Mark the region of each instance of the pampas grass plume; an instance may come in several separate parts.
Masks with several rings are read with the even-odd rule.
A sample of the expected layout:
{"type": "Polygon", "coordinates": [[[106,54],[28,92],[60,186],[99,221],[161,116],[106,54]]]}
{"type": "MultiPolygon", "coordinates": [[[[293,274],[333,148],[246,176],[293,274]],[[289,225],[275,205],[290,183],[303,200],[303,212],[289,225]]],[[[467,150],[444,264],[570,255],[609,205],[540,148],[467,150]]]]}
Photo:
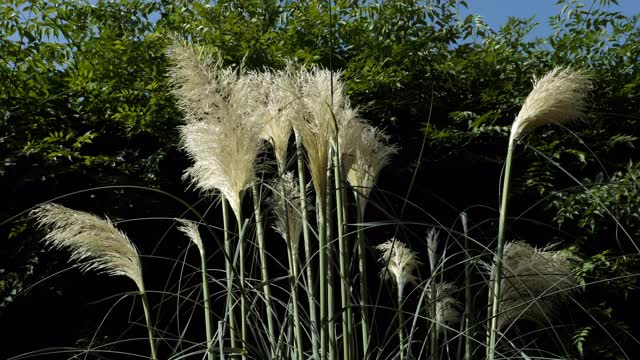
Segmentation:
{"type": "Polygon", "coordinates": [[[443,325],[458,323],[461,318],[461,314],[460,310],[463,306],[463,304],[452,296],[452,295],[457,289],[454,284],[444,282],[433,285],[430,281],[427,285],[427,295],[431,303],[435,302],[435,307],[436,315],[432,314],[433,308],[430,303],[426,307],[427,311],[437,324],[439,331],[443,331],[447,328],[443,325]]]}
{"type": "MultiPolygon", "coordinates": [[[[228,85],[228,94],[217,94],[222,99],[214,109],[197,109],[193,112],[208,112],[207,117],[201,121],[189,121],[180,128],[183,147],[195,164],[185,171],[185,177],[189,177],[195,187],[206,192],[214,190],[220,191],[228,200],[234,212],[239,215],[241,201],[245,190],[251,186],[256,179],[256,160],[261,149],[260,134],[262,130],[262,125],[251,118],[251,107],[247,106],[257,94],[255,89],[256,83],[254,77],[237,74],[232,83],[228,85]]],[[[197,103],[190,103],[190,107],[201,106],[197,103]]]]}
{"type": "Polygon", "coordinates": [[[205,250],[198,228],[198,225],[192,221],[187,220],[183,219],[175,219],[182,225],[177,229],[184,233],[197,247],[201,255],[203,255],[205,250]]]}
{"type": "Polygon", "coordinates": [[[515,140],[521,138],[526,132],[543,125],[551,123],[560,123],[574,120],[582,116],[586,107],[586,95],[591,86],[589,78],[585,72],[568,68],[557,67],[538,80],[534,80],[534,87],[527,97],[511,128],[511,138],[515,140]]]}
{"type": "Polygon", "coordinates": [[[286,164],[287,152],[289,140],[292,130],[294,118],[300,116],[301,110],[301,103],[299,100],[299,91],[297,91],[297,72],[291,64],[283,70],[272,73],[262,73],[262,84],[264,100],[263,121],[265,122],[261,137],[269,142],[273,145],[279,172],[283,172],[286,164]]]}
{"type": "Polygon", "coordinates": [[[358,200],[363,211],[371,191],[376,182],[381,169],[388,164],[392,155],[397,153],[397,146],[388,144],[388,137],[383,134],[382,131],[372,126],[365,125],[359,135],[354,140],[356,145],[354,147],[353,159],[347,173],[347,180],[349,183],[359,195],[358,200]]]}
{"type": "Polygon", "coordinates": [[[273,182],[274,193],[271,202],[276,219],[273,228],[281,235],[284,240],[290,244],[295,255],[299,246],[299,241],[302,231],[303,222],[302,215],[300,211],[302,204],[302,198],[299,186],[298,181],[291,172],[287,172],[282,178],[273,182]]]}
{"type": "Polygon", "coordinates": [[[173,64],[168,70],[169,78],[173,86],[171,90],[176,97],[178,107],[185,115],[186,122],[191,122],[205,120],[215,114],[225,106],[225,101],[237,79],[237,70],[223,66],[221,58],[212,56],[206,53],[204,48],[176,39],[168,49],[167,54],[173,64]]]}
{"type": "Polygon", "coordinates": [[[416,253],[408,247],[402,242],[393,238],[375,247],[380,251],[379,262],[386,266],[381,273],[383,278],[394,282],[397,286],[400,295],[402,295],[403,290],[407,283],[415,283],[416,279],[413,273],[417,266],[421,264],[417,257],[416,253]]]}
{"type": "Polygon", "coordinates": [[[84,271],[94,270],[114,276],[126,276],[135,282],[140,291],[144,291],[141,263],[136,248],[124,233],[115,228],[109,219],[100,217],[84,212],[73,210],[57,204],[49,203],[40,206],[32,211],[31,215],[37,219],[38,226],[45,228],[49,233],[41,240],[56,249],[68,249],[71,253],[71,260],[83,262],[79,267],[84,271]]]}
{"type": "MultiPolygon", "coordinates": [[[[542,325],[554,317],[558,306],[568,301],[573,291],[578,290],[578,283],[574,273],[574,269],[571,258],[562,252],[539,250],[523,242],[510,242],[505,245],[503,263],[502,280],[499,309],[500,315],[498,329],[517,320],[529,320],[542,325]]],[[[491,270],[495,273],[495,264],[491,270]]]]}

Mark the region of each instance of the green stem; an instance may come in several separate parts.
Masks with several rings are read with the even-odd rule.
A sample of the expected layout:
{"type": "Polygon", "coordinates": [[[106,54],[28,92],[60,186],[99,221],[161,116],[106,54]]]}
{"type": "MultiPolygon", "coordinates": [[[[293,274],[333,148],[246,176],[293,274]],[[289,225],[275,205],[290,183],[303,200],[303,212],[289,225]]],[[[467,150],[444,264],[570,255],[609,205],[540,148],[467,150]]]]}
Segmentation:
{"type": "Polygon", "coordinates": [[[432,318],[430,338],[431,340],[431,356],[430,360],[437,360],[439,355],[438,350],[438,327],[437,300],[438,302],[437,295],[437,285],[435,282],[435,275],[432,271],[432,283],[433,284],[431,291],[431,308],[432,318]]]}
{"type": "Polygon", "coordinates": [[[353,330],[351,326],[352,316],[352,310],[350,306],[349,292],[350,284],[350,278],[348,266],[349,260],[348,255],[347,240],[344,234],[344,227],[346,215],[344,189],[341,185],[342,183],[342,166],[341,159],[338,152],[334,153],[335,175],[336,210],[337,218],[337,222],[339,249],[339,259],[341,291],[341,304],[343,311],[342,318],[343,340],[343,359],[347,360],[351,358],[351,346],[353,330]]]}
{"type": "Polygon", "coordinates": [[[472,353],[470,317],[472,312],[471,283],[471,256],[469,248],[469,243],[467,221],[467,217],[465,213],[461,214],[464,238],[465,264],[465,314],[464,318],[465,322],[464,324],[465,344],[465,360],[471,360],[472,353]]]}
{"type": "Polygon", "coordinates": [[[235,318],[233,308],[233,272],[232,265],[233,257],[231,239],[229,235],[229,216],[228,203],[224,195],[221,195],[221,202],[223,218],[224,244],[226,255],[225,269],[227,277],[227,313],[229,317],[229,326],[231,347],[236,348],[236,329],[235,318]]]}
{"type": "Polygon", "coordinates": [[[326,218],[326,198],[325,194],[316,194],[318,226],[319,240],[319,263],[320,285],[320,323],[321,329],[320,343],[321,359],[326,359],[328,341],[329,339],[327,317],[328,312],[327,305],[327,295],[328,291],[327,284],[327,275],[328,271],[327,262],[327,255],[326,218]]]}
{"type": "MultiPolygon", "coordinates": [[[[304,355],[303,350],[302,335],[298,297],[298,285],[297,283],[299,278],[298,261],[298,246],[295,247],[291,240],[291,230],[289,226],[290,222],[289,215],[289,206],[292,205],[288,202],[285,185],[283,181],[280,181],[280,196],[285,208],[285,212],[286,239],[285,239],[287,247],[289,266],[289,271],[291,291],[291,300],[293,307],[293,313],[296,350],[296,356],[298,360],[303,360],[304,355]]],[[[280,178],[282,179],[285,174],[284,167],[280,167],[280,178]]]]}
{"type": "Polygon", "coordinates": [[[334,292],[333,269],[333,256],[334,258],[332,241],[333,237],[333,230],[332,217],[329,215],[332,207],[333,197],[333,192],[328,190],[332,182],[332,173],[330,169],[327,170],[327,182],[325,220],[326,233],[327,273],[327,319],[329,355],[329,360],[334,360],[336,357],[336,350],[337,348],[334,322],[335,314],[335,301],[334,292]]]}
{"type": "Polygon", "coordinates": [[[492,288],[490,295],[492,299],[491,308],[491,314],[490,318],[487,360],[493,360],[495,355],[495,349],[497,334],[497,328],[499,313],[499,309],[503,260],[503,256],[505,237],[505,227],[509,193],[512,158],[515,145],[515,139],[510,138],[508,148],[505,166],[499,222],[499,227],[497,245],[495,257],[496,263],[496,270],[491,284],[492,288]]]}
{"type": "Polygon", "coordinates": [[[153,360],[157,360],[157,354],[155,342],[153,334],[153,327],[151,321],[150,308],[148,300],[145,289],[143,284],[140,284],[140,289],[139,289],[142,301],[146,323],[147,324],[148,336],[150,345],[151,359],[153,360]]]}
{"type": "Polygon", "coordinates": [[[357,215],[357,221],[359,225],[357,229],[358,257],[358,263],[360,286],[360,301],[361,323],[361,327],[363,346],[363,353],[362,358],[366,358],[368,352],[369,340],[369,322],[366,305],[367,305],[367,278],[365,255],[365,245],[364,232],[362,228],[362,225],[364,221],[364,211],[362,203],[359,197],[362,196],[356,191],[355,191],[357,215]]]}
{"type": "Polygon", "coordinates": [[[400,360],[404,360],[405,356],[404,332],[403,328],[404,322],[404,316],[402,308],[402,291],[400,287],[398,287],[397,297],[398,305],[398,326],[399,342],[399,346],[400,360]]]}
{"type": "Polygon", "coordinates": [[[247,312],[246,289],[245,258],[245,245],[244,234],[245,230],[243,226],[242,215],[242,210],[241,206],[238,206],[238,213],[236,214],[237,220],[239,239],[238,238],[239,254],[240,290],[241,290],[241,316],[240,320],[241,324],[241,343],[243,351],[242,352],[242,359],[246,359],[247,337],[247,312]]]}
{"type": "MultiPolygon", "coordinates": [[[[303,360],[303,351],[302,334],[299,309],[298,296],[297,284],[299,273],[297,264],[298,262],[298,256],[290,241],[287,241],[287,247],[289,263],[289,273],[291,280],[291,299],[293,307],[293,313],[295,338],[297,358],[299,360],[303,360]]],[[[289,233],[289,229],[287,229],[287,233],[289,233]]],[[[283,186],[282,190],[284,190],[283,186]]]]}
{"type": "Polygon", "coordinates": [[[319,345],[317,336],[318,328],[316,309],[313,270],[311,265],[312,251],[310,237],[308,218],[308,204],[306,194],[306,180],[304,164],[304,156],[301,141],[297,131],[295,134],[299,184],[301,196],[301,207],[303,226],[303,237],[305,249],[305,258],[307,282],[307,291],[311,331],[310,329],[313,354],[315,359],[319,359],[319,345]]]}
{"type": "Polygon", "coordinates": [[[205,326],[207,341],[207,348],[208,360],[214,360],[213,345],[213,335],[210,312],[209,293],[208,285],[207,272],[206,256],[204,250],[200,252],[201,257],[202,277],[203,303],[204,305],[205,326]]]}
{"type": "Polygon", "coordinates": [[[267,319],[270,343],[272,347],[271,351],[273,358],[275,355],[274,347],[276,343],[275,331],[271,301],[272,297],[269,282],[269,275],[268,271],[266,251],[263,227],[263,219],[260,205],[258,184],[254,183],[252,186],[252,190],[254,206],[254,211],[256,219],[256,234],[258,242],[263,288],[265,300],[264,298],[267,314],[267,319]]]}

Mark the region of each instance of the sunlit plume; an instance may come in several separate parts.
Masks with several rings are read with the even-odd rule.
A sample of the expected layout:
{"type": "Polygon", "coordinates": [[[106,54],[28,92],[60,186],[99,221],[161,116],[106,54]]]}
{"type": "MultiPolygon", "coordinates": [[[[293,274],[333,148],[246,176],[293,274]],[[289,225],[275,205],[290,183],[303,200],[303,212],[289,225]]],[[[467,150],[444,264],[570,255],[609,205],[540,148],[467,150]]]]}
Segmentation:
{"type": "Polygon", "coordinates": [[[40,206],[32,211],[31,215],[37,219],[38,226],[46,229],[49,233],[41,240],[56,249],[68,249],[71,254],[71,260],[80,262],[80,268],[84,271],[94,270],[114,276],[126,276],[133,280],[142,292],[144,288],[141,265],[137,249],[124,233],[114,227],[109,219],[104,219],[89,213],[73,210],[57,204],[49,203],[40,206]]]}
{"type": "Polygon", "coordinates": [[[529,131],[540,126],[551,123],[561,123],[574,120],[582,116],[586,108],[586,96],[591,87],[591,82],[585,72],[564,68],[555,68],[540,79],[534,81],[534,87],[527,97],[511,128],[511,139],[517,140],[529,131]]]}

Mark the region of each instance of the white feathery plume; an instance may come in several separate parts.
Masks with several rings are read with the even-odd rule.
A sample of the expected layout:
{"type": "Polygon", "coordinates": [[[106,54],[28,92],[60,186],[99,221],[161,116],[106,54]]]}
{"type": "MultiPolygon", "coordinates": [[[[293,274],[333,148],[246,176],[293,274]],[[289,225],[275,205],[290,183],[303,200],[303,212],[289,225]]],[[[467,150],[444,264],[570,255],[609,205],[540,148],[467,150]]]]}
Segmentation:
{"type": "Polygon", "coordinates": [[[397,154],[397,147],[393,145],[388,145],[388,137],[375,127],[366,125],[356,143],[354,157],[351,166],[348,170],[347,175],[347,180],[349,183],[359,195],[358,198],[359,205],[363,212],[367,203],[371,191],[376,182],[381,169],[389,163],[391,155],[397,154]]]}
{"type": "Polygon", "coordinates": [[[47,229],[48,233],[42,240],[53,248],[60,249],[67,248],[71,253],[71,260],[86,261],[79,266],[83,272],[93,270],[113,276],[126,276],[135,282],[139,290],[143,293],[144,289],[141,265],[137,249],[124,233],[114,227],[108,218],[104,219],[89,213],[73,210],[57,204],[49,203],[40,206],[29,213],[36,217],[38,225],[47,229]]]}
{"type": "Polygon", "coordinates": [[[220,106],[210,113],[206,120],[188,123],[180,128],[183,146],[195,164],[185,171],[185,177],[190,177],[195,186],[204,191],[218,190],[227,198],[234,212],[239,215],[240,205],[244,192],[255,181],[256,163],[257,156],[261,150],[261,144],[259,136],[262,130],[261,124],[251,119],[251,107],[247,106],[251,98],[256,95],[254,77],[237,75],[236,79],[220,106]]]}
{"type": "Polygon", "coordinates": [[[323,199],[326,192],[327,170],[329,163],[329,153],[331,142],[335,135],[336,125],[335,119],[336,115],[344,105],[345,99],[343,86],[339,78],[341,73],[333,73],[333,99],[331,91],[332,78],[330,70],[316,68],[310,71],[301,69],[299,78],[300,84],[301,98],[304,108],[304,113],[302,117],[297,117],[293,125],[300,138],[305,149],[315,191],[318,197],[323,199]]]}
{"type": "Polygon", "coordinates": [[[235,123],[231,121],[215,123],[209,122],[201,122],[186,125],[180,128],[184,148],[194,162],[193,166],[185,171],[185,177],[190,177],[195,186],[204,191],[218,190],[224,194],[235,213],[239,215],[239,209],[244,192],[255,180],[255,163],[260,150],[260,144],[258,140],[259,129],[245,122],[235,123]]]}
{"type": "Polygon", "coordinates": [[[188,123],[203,120],[215,115],[220,109],[225,107],[225,103],[237,79],[237,73],[235,69],[223,67],[221,57],[215,58],[205,52],[203,48],[177,39],[169,49],[167,53],[173,64],[169,69],[169,77],[173,85],[172,92],[176,97],[179,109],[185,114],[185,118],[188,123]]]}
{"type": "Polygon", "coordinates": [[[463,308],[463,304],[452,296],[452,295],[457,289],[454,284],[444,282],[435,284],[434,287],[430,281],[427,285],[427,295],[430,303],[425,308],[430,317],[435,320],[439,331],[443,331],[447,328],[443,325],[448,325],[458,323],[461,318],[461,313],[460,309],[463,308]],[[432,314],[433,310],[432,304],[435,300],[436,315],[432,314]],[[433,290],[435,287],[435,295],[433,290]]]}
{"type": "Polygon", "coordinates": [[[402,242],[393,238],[375,247],[380,253],[379,262],[386,266],[381,273],[383,278],[394,282],[397,285],[400,296],[402,298],[403,290],[407,283],[415,283],[416,279],[413,273],[417,266],[421,264],[417,257],[416,253],[408,247],[402,242]]]}
{"type": "Polygon", "coordinates": [[[300,236],[302,232],[303,221],[301,211],[302,199],[298,181],[291,172],[287,172],[282,178],[273,182],[273,195],[271,202],[276,219],[275,225],[273,227],[291,247],[294,254],[298,252],[300,236]],[[284,194],[281,193],[284,189],[284,194]]]}
{"type": "Polygon", "coordinates": [[[342,168],[341,167],[342,173],[345,178],[356,160],[356,154],[358,149],[358,145],[361,143],[362,135],[370,126],[363,120],[359,117],[358,110],[347,106],[338,114],[339,131],[338,136],[338,143],[341,154],[342,168]]]}
{"type": "Polygon", "coordinates": [[[534,87],[527,97],[511,129],[511,139],[516,140],[522,137],[526,132],[543,125],[551,123],[560,123],[574,120],[582,116],[586,107],[586,95],[591,87],[591,82],[585,72],[568,68],[557,67],[538,80],[534,78],[534,87]]]}
{"type": "MultiPolygon", "coordinates": [[[[529,320],[542,325],[555,317],[557,307],[563,303],[568,302],[573,291],[578,290],[578,283],[574,272],[573,259],[561,252],[536,249],[525,243],[520,241],[505,243],[499,310],[500,315],[498,325],[498,329],[517,320],[529,320]]],[[[491,269],[493,278],[496,270],[494,264],[491,269]]]]}
{"type": "Polygon", "coordinates": [[[197,247],[201,255],[204,255],[204,246],[198,229],[198,225],[195,222],[184,219],[175,219],[182,225],[178,229],[184,233],[197,247]]]}
{"type": "Polygon", "coordinates": [[[265,122],[263,131],[260,136],[273,145],[279,172],[283,172],[285,168],[289,140],[292,130],[292,123],[295,118],[299,116],[301,111],[299,97],[299,91],[297,88],[297,74],[294,69],[292,64],[286,68],[274,73],[264,73],[262,81],[263,93],[265,100],[263,117],[265,122]]]}
{"type": "Polygon", "coordinates": [[[429,258],[430,268],[433,277],[435,272],[436,266],[438,262],[437,248],[439,243],[438,239],[439,235],[439,231],[434,228],[431,228],[426,237],[428,257],[429,258]]]}

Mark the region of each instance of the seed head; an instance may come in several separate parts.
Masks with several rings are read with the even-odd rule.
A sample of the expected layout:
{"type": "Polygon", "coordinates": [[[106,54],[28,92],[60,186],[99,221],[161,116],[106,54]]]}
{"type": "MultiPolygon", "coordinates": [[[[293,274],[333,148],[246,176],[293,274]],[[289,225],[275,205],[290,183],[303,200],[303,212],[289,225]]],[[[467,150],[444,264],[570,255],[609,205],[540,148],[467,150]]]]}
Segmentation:
{"type": "Polygon", "coordinates": [[[169,58],[173,63],[168,72],[170,80],[173,85],[172,92],[176,97],[179,109],[184,113],[186,122],[202,121],[214,116],[220,109],[225,107],[226,99],[229,95],[233,86],[237,80],[237,73],[235,69],[223,67],[221,58],[208,55],[203,48],[177,39],[167,52],[169,58]]]}
{"type": "Polygon", "coordinates": [[[391,280],[396,284],[400,296],[402,296],[404,287],[408,283],[415,283],[416,277],[412,274],[420,263],[415,252],[407,247],[404,243],[393,238],[375,247],[380,253],[379,262],[385,266],[381,274],[384,279],[391,280]]]}
{"type": "Polygon", "coordinates": [[[297,253],[303,222],[301,210],[302,201],[301,192],[297,180],[290,171],[280,179],[273,182],[273,195],[271,202],[276,219],[274,229],[281,235],[284,240],[290,244],[295,254],[297,253]]]}
{"type": "Polygon", "coordinates": [[[255,181],[256,159],[261,149],[260,134],[262,130],[262,124],[253,121],[251,104],[257,95],[255,77],[250,75],[243,76],[241,72],[223,68],[217,63],[213,65],[197,53],[187,49],[178,57],[183,61],[203,70],[193,76],[177,76],[173,79],[176,84],[176,94],[179,95],[187,114],[187,124],[180,128],[183,147],[195,164],[185,171],[185,176],[191,179],[196,188],[206,192],[218,190],[228,199],[234,212],[239,215],[241,201],[245,190],[255,181]],[[194,101],[184,89],[197,88],[211,79],[222,79],[201,96],[205,101],[194,101]],[[191,113],[204,115],[190,118],[191,113]]]}
{"type": "Polygon", "coordinates": [[[104,219],[88,213],[70,209],[57,204],[49,203],[40,206],[32,211],[31,215],[37,219],[38,226],[47,230],[47,235],[41,240],[55,249],[67,248],[71,253],[71,260],[84,261],[80,266],[82,271],[94,270],[114,276],[126,276],[134,281],[140,291],[144,290],[141,265],[137,249],[124,233],[115,228],[108,218],[104,219]]]}
{"type": "Polygon", "coordinates": [[[383,134],[380,130],[374,127],[366,125],[356,139],[353,160],[347,174],[347,180],[354,190],[358,195],[359,206],[364,210],[367,203],[371,191],[376,182],[381,169],[389,163],[391,155],[397,153],[397,147],[393,145],[388,145],[388,137],[383,134]]]}
{"type": "Polygon", "coordinates": [[[299,85],[303,109],[303,115],[295,118],[294,127],[295,131],[300,137],[305,150],[315,191],[318,198],[323,198],[326,192],[327,170],[329,163],[329,152],[336,133],[336,122],[337,116],[345,105],[344,89],[340,79],[340,73],[332,73],[328,70],[316,68],[310,71],[301,69],[299,73],[299,85]]]}
{"type": "Polygon", "coordinates": [[[202,256],[204,253],[204,246],[198,229],[198,225],[192,221],[184,219],[176,219],[182,225],[178,229],[184,233],[197,247],[202,256]]]}
{"type": "Polygon", "coordinates": [[[522,137],[526,132],[543,125],[551,123],[560,123],[574,120],[582,116],[586,107],[586,95],[592,84],[585,72],[573,70],[569,68],[555,68],[540,79],[534,81],[534,87],[527,97],[511,129],[511,139],[516,140],[522,137]]]}
{"type": "Polygon", "coordinates": [[[265,124],[261,137],[273,145],[279,172],[283,173],[285,169],[288,146],[294,120],[301,115],[302,110],[299,90],[297,87],[297,72],[292,64],[283,70],[272,73],[262,73],[262,93],[264,104],[261,115],[265,124]]]}
{"type": "Polygon", "coordinates": [[[436,321],[439,331],[443,331],[447,329],[444,325],[459,323],[461,317],[461,313],[460,309],[463,307],[462,303],[454,298],[453,294],[457,289],[455,285],[450,283],[438,283],[433,286],[431,280],[427,285],[427,295],[429,302],[426,307],[427,315],[436,321]],[[434,301],[436,306],[435,315],[433,313],[433,309],[432,305],[434,301]]]}
{"type": "MultiPolygon", "coordinates": [[[[571,258],[564,253],[553,251],[538,250],[523,242],[505,243],[501,287],[498,329],[517,320],[528,320],[542,324],[555,317],[558,306],[568,301],[573,293],[578,287],[571,258]]],[[[492,268],[492,275],[495,279],[495,264],[492,268]]]]}

